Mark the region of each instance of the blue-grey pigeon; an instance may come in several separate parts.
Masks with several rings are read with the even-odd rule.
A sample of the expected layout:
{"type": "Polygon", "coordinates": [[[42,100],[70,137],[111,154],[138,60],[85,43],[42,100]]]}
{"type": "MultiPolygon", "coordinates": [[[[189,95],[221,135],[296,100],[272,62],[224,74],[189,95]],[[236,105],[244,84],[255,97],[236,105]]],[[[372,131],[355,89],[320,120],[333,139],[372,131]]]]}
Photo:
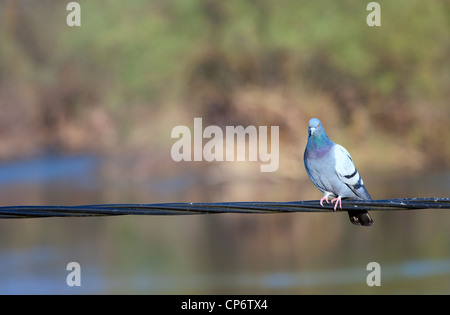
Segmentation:
{"type": "MultiPolygon", "coordinates": [[[[336,211],[338,205],[342,209],[341,199],[362,200],[372,200],[364,185],[363,181],[356,168],[350,155],[346,149],[340,145],[333,143],[328,137],[320,121],[316,118],[312,118],[309,122],[309,127],[308,140],[304,154],[304,161],[306,170],[314,185],[322,191],[324,195],[320,200],[320,206],[325,200],[328,204],[328,196],[335,197],[331,201],[331,203],[335,202],[334,210],[336,211]]],[[[370,226],[374,223],[367,210],[352,210],[348,212],[351,222],[356,225],[365,226],[370,226]]]]}

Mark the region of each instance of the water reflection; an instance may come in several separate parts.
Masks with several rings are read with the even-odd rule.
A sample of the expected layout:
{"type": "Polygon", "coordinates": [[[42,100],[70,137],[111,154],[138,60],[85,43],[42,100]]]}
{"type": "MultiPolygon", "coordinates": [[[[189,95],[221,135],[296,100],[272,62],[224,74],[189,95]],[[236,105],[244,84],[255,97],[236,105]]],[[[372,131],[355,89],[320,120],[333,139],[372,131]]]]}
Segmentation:
{"type": "Polygon", "coordinates": [[[25,185],[36,184],[41,184],[47,182],[52,183],[69,179],[73,183],[80,184],[80,186],[89,187],[96,182],[95,170],[98,168],[99,158],[88,155],[78,155],[76,156],[42,156],[30,159],[25,159],[0,165],[0,185],[16,185],[21,184],[25,185]]]}
{"type": "MultiPolygon", "coordinates": [[[[450,237],[448,212],[444,210],[424,210],[420,211],[377,212],[373,214],[376,224],[368,230],[350,225],[346,213],[325,214],[321,213],[239,215],[227,214],[188,216],[131,216],[100,218],[65,218],[0,220],[0,293],[177,293],[289,293],[450,293],[450,237]],[[366,266],[372,260],[381,264],[382,286],[375,290],[366,284],[366,266]],[[67,264],[72,261],[80,262],[82,273],[81,288],[66,286],[67,264]]],[[[169,177],[155,176],[139,180],[111,178],[104,173],[105,162],[97,156],[45,157],[0,166],[0,197],[4,205],[35,204],[70,204],[210,201],[299,200],[320,197],[308,181],[270,181],[262,174],[217,180],[216,169],[210,172],[203,169],[175,172],[169,177]]],[[[365,175],[366,184],[375,198],[447,196],[450,186],[449,171],[423,174],[365,175]]],[[[119,165],[126,170],[126,164],[119,165]]]]}
{"type": "MultiPolygon", "coordinates": [[[[157,273],[147,270],[136,270],[130,275],[123,274],[105,275],[101,268],[88,264],[83,264],[82,275],[82,282],[80,287],[69,287],[65,282],[68,272],[60,267],[66,265],[61,255],[64,249],[53,247],[38,247],[30,249],[5,252],[0,262],[0,269],[9,271],[2,276],[0,294],[50,294],[54,293],[65,294],[79,294],[143,292],[155,294],[168,293],[203,293],[207,292],[244,293],[248,292],[265,293],[302,293],[307,292],[340,293],[371,293],[371,288],[360,285],[366,279],[368,272],[362,266],[350,268],[327,270],[309,270],[301,271],[256,273],[251,271],[244,273],[209,274],[205,273],[183,274],[165,274],[157,273]],[[338,286],[340,291],[334,291],[338,286]]],[[[382,266],[382,287],[392,287],[391,293],[424,293],[422,286],[425,280],[433,285],[426,289],[425,293],[444,293],[450,281],[450,259],[434,259],[436,260],[411,261],[382,266]]]]}

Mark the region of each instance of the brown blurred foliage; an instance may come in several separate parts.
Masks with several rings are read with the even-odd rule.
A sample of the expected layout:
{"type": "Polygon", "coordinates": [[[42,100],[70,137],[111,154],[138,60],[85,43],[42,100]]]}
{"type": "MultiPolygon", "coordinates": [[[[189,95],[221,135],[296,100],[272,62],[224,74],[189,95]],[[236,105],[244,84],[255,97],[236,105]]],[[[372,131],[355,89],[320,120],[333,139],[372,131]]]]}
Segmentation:
{"type": "Polygon", "coordinates": [[[82,2],[82,27],[69,28],[66,24],[66,4],[59,1],[4,1],[0,2],[0,158],[4,159],[37,153],[43,150],[119,152],[167,149],[173,143],[169,133],[176,124],[192,125],[193,117],[203,117],[206,124],[227,125],[280,125],[281,174],[292,174],[292,167],[301,156],[306,139],[306,125],[311,116],[320,118],[333,141],[347,146],[363,165],[378,169],[416,169],[447,165],[450,157],[449,116],[450,53],[449,4],[441,1],[412,1],[380,2],[382,9],[382,27],[366,26],[366,3],[355,1],[334,2],[262,1],[117,1],[108,7],[98,2],[82,2]]]}

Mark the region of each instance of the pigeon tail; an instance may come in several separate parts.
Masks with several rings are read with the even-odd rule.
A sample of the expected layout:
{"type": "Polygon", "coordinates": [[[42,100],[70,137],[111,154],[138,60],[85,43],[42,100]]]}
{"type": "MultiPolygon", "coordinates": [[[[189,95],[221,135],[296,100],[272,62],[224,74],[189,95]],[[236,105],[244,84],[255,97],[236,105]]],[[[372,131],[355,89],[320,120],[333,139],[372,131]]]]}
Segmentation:
{"type": "Polygon", "coordinates": [[[349,217],[351,222],[356,225],[361,226],[371,226],[374,222],[368,212],[369,211],[363,210],[350,210],[352,211],[348,211],[349,217]]]}

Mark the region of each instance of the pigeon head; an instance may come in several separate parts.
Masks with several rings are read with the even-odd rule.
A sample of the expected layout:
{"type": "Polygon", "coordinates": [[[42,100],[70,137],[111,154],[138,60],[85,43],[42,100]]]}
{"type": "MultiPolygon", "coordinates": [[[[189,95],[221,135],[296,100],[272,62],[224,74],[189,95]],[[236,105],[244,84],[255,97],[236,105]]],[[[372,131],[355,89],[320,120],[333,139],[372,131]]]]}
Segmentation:
{"type": "Polygon", "coordinates": [[[309,121],[308,136],[308,141],[306,149],[310,153],[315,155],[320,156],[324,154],[330,150],[334,143],[329,139],[319,119],[313,118],[309,121]]]}
{"type": "Polygon", "coordinates": [[[312,118],[309,122],[309,126],[308,130],[309,132],[309,136],[314,136],[319,135],[325,132],[321,123],[319,119],[315,118],[312,118]]]}

